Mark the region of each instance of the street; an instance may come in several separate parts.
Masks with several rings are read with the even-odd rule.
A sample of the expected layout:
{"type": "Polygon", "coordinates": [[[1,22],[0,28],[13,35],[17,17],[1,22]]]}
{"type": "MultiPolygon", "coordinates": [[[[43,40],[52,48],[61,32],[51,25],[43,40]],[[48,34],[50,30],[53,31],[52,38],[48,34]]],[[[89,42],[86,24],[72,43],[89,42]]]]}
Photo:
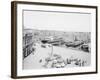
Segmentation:
{"type": "MultiPolygon", "coordinates": [[[[43,69],[44,67],[43,66],[45,63],[45,58],[49,57],[51,54],[51,47],[46,46],[46,48],[41,47],[41,45],[37,43],[35,47],[36,49],[36,51],[35,52],[31,54],[23,60],[23,69],[43,69]]],[[[78,50],[74,50],[70,48],[61,47],[57,46],[53,46],[53,54],[58,54],[59,55],[65,60],[69,58],[70,59],[78,59],[86,61],[86,62],[85,66],[89,66],[91,62],[91,54],[89,53],[78,50]]],[[[70,64],[65,67],[74,67],[77,65],[72,64],[70,64]]]]}

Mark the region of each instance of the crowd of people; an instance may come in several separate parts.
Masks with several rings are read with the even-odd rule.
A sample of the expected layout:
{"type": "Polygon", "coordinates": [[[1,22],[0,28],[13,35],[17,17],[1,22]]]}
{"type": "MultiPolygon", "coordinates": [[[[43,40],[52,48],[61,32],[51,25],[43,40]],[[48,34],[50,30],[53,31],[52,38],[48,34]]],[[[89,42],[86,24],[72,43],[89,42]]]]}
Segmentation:
{"type": "Polygon", "coordinates": [[[81,67],[85,66],[86,62],[86,61],[81,59],[72,57],[66,58],[66,60],[63,59],[61,55],[55,54],[52,55],[52,56],[45,58],[45,65],[44,63],[43,67],[48,68],[64,68],[70,66],[68,65],[72,66],[70,65],[74,66],[81,67]]]}

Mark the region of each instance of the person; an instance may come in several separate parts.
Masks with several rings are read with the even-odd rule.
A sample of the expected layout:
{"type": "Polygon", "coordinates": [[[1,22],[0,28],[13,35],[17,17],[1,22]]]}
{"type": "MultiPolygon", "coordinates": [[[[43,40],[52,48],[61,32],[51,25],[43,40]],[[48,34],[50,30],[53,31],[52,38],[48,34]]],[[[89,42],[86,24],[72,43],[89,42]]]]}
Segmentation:
{"type": "Polygon", "coordinates": [[[42,61],[42,59],[40,59],[39,62],[40,64],[42,61]]]}

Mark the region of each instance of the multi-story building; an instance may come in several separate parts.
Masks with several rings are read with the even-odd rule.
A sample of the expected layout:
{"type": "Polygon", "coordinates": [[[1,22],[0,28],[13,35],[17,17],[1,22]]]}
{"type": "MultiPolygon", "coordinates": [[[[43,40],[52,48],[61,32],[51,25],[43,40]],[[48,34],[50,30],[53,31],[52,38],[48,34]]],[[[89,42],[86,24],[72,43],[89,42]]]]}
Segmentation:
{"type": "Polygon", "coordinates": [[[30,29],[24,29],[23,32],[23,59],[33,52],[34,51],[33,46],[33,39],[32,30],[30,29]]]}

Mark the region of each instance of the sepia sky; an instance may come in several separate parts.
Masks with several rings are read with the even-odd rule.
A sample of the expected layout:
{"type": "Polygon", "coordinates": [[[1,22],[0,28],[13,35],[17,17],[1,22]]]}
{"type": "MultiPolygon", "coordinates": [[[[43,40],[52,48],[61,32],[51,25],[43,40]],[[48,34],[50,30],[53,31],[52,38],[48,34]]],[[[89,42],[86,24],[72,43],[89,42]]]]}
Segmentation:
{"type": "Polygon", "coordinates": [[[23,14],[23,24],[24,28],[38,29],[43,30],[52,30],[67,31],[82,32],[90,32],[91,30],[90,31],[91,27],[91,14],[81,13],[74,13],[68,12],[70,13],[66,12],[66,13],[61,12],[63,13],[57,12],[50,12],[44,11],[46,12],[40,11],[24,11],[23,14]]]}

